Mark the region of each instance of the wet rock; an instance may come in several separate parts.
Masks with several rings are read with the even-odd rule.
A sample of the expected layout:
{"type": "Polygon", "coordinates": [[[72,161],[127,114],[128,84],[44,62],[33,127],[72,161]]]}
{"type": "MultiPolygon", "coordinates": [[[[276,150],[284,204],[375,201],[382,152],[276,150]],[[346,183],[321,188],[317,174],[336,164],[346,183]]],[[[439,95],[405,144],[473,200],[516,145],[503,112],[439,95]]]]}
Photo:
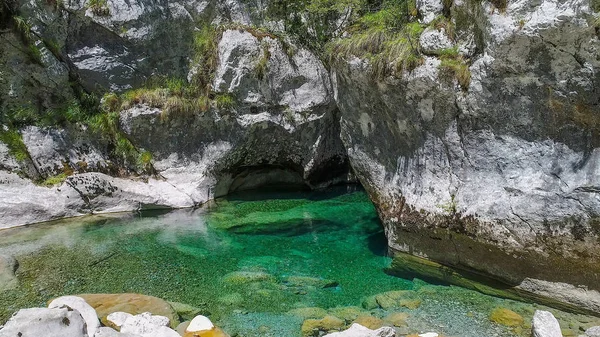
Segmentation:
{"type": "Polygon", "coordinates": [[[285,279],[286,283],[291,286],[305,287],[309,286],[319,288],[329,288],[338,286],[339,282],[332,280],[306,276],[290,276],[285,279]]]}
{"type": "Polygon", "coordinates": [[[4,326],[0,331],[0,336],[12,337],[15,336],[34,336],[57,337],[84,337],[88,337],[84,319],[78,311],[65,308],[56,308],[52,309],[44,308],[20,309],[4,326]]]}
{"type": "Polygon", "coordinates": [[[180,316],[182,320],[191,320],[195,317],[203,313],[203,309],[190,305],[184,303],[174,302],[168,302],[176,313],[180,316]]]}
{"type": "Polygon", "coordinates": [[[553,314],[547,311],[537,310],[536,311],[533,317],[532,326],[532,333],[533,337],[562,337],[562,334],[560,326],[553,314]]]}
{"type": "Polygon", "coordinates": [[[338,317],[344,320],[348,321],[352,321],[356,319],[361,315],[365,313],[363,309],[359,307],[353,306],[348,306],[346,307],[337,307],[331,308],[327,311],[333,316],[338,317]]]}
{"type": "Polygon", "coordinates": [[[390,314],[383,318],[383,321],[388,324],[390,324],[394,326],[399,327],[407,326],[406,320],[407,320],[409,316],[407,313],[399,312],[398,313],[394,313],[390,314]]]}
{"type": "Polygon", "coordinates": [[[301,317],[304,319],[319,319],[324,317],[327,315],[328,311],[322,308],[316,307],[305,307],[303,308],[299,308],[288,311],[288,314],[296,316],[301,317]]]}
{"type": "Polygon", "coordinates": [[[370,329],[378,329],[382,327],[385,323],[382,319],[369,315],[360,315],[355,319],[353,323],[366,327],[370,329]]]}
{"type": "Polygon", "coordinates": [[[48,308],[61,308],[66,307],[78,311],[84,319],[87,329],[88,336],[94,336],[97,330],[101,326],[96,312],[83,298],[75,296],[63,296],[53,300],[49,303],[48,308]]]}
{"type": "Polygon", "coordinates": [[[497,308],[492,311],[489,317],[490,320],[494,322],[505,326],[512,327],[520,326],[525,322],[522,316],[515,312],[506,308],[497,308]]]}
{"type": "Polygon", "coordinates": [[[18,268],[18,264],[17,260],[13,257],[8,255],[0,255],[0,291],[17,288],[18,284],[18,280],[15,273],[18,268]]]}
{"type": "Polygon", "coordinates": [[[342,320],[336,317],[328,315],[321,319],[308,319],[303,322],[301,330],[303,337],[314,337],[319,336],[322,332],[341,331],[345,326],[345,322],[342,320]]]}
{"type": "Polygon", "coordinates": [[[145,295],[128,293],[124,294],[88,294],[76,295],[82,298],[95,309],[99,317],[103,324],[108,325],[107,316],[112,313],[117,312],[123,312],[135,315],[148,312],[157,315],[163,316],[168,318],[171,326],[176,326],[180,323],[177,314],[167,302],[159,298],[145,295]]]}
{"type": "MultiPolygon", "coordinates": [[[[391,291],[376,295],[375,296],[375,300],[378,306],[385,310],[387,310],[399,307],[406,307],[410,309],[415,309],[420,306],[422,300],[415,298],[416,292],[407,290],[406,291],[402,291],[391,291]]],[[[369,300],[366,304],[371,306],[373,305],[372,300],[369,300]]]]}
{"type": "Polygon", "coordinates": [[[384,327],[376,330],[372,330],[368,328],[355,323],[350,328],[346,330],[341,332],[337,332],[325,335],[324,337],[396,337],[395,329],[388,327],[384,327]]]}
{"type": "Polygon", "coordinates": [[[238,271],[236,272],[229,273],[222,277],[225,284],[234,286],[235,285],[240,285],[248,283],[257,282],[272,282],[276,279],[271,275],[267,273],[263,272],[243,271],[238,271]]]}

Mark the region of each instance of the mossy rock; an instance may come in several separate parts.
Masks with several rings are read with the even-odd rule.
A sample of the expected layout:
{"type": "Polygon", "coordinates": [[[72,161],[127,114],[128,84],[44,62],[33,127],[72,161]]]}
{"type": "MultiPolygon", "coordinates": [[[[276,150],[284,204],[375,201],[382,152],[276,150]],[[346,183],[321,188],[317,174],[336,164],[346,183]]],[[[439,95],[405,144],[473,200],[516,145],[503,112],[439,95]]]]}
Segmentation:
{"type": "Polygon", "coordinates": [[[310,286],[318,288],[329,288],[338,286],[339,282],[332,280],[313,277],[305,276],[288,276],[285,281],[288,285],[300,287],[306,287],[310,286]]]}
{"type": "Polygon", "coordinates": [[[359,324],[370,329],[375,330],[380,328],[385,325],[385,323],[382,319],[369,315],[360,315],[355,319],[353,323],[359,324]]]}
{"type": "Polygon", "coordinates": [[[267,273],[259,271],[237,271],[226,274],[222,279],[225,284],[234,286],[241,285],[254,282],[274,282],[275,278],[271,275],[267,273]]]}
{"type": "Polygon", "coordinates": [[[203,315],[207,316],[210,314],[206,310],[186,304],[177,302],[168,302],[171,306],[180,317],[184,321],[192,320],[194,318],[199,315],[203,315]]]}
{"type": "Polygon", "coordinates": [[[231,293],[218,298],[218,302],[221,304],[228,306],[238,306],[242,304],[243,302],[243,296],[239,293],[231,293]]]}
{"type": "Polygon", "coordinates": [[[320,336],[322,332],[339,331],[343,330],[346,325],[344,321],[334,316],[328,315],[321,319],[308,319],[303,322],[301,330],[303,337],[315,337],[320,336]]]}
{"type": "Polygon", "coordinates": [[[317,307],[307,307],[303,308],[300,308],[289,310],[287,314],[303,318],[304,319],[320,319],[326,316],[327,316],[327,310],[317,307]]]}
{"type": "Polygon", "coordinates": [[[364,314],[364,310],[362,308],[355,306],[349,306],[345,307],[340,307],[330,308],[328,312],[332,315],[340,318],[347,321],[352,321],[358,318],[359,316],[364,314]]]}
{"type": "Polygon", "coordinates": [[[395,312],[397,313],[392,313],[387,316],[383,318],[383,321],[388,324],[398,327],[408,326],[406,322],[409,316],[409,314],[402,312],[395,312]]]}
{"type": "Polygon", "coordinates": [[[401,299],[399,302],[399,306],[408,308],[408,309],[412,310],[416,309],[421,305],[422,301],[423,300],[417,299],[401,299]]]}
{"type": "Polygon", "coordinates": [[[524,321],[523,317],[517,313],[513,311],[506,308],[497,308],[492,311],[489,317],[490,320],[498,324],[503,325],[509,327],[517,327],[523,325],[524,321]]]}
{"type": "Polygon", "coordinates": [[[377,301],[375,294],[374,296],[370,296],[363,300],[362,305],[363,308],[367,310],[372,310],[378,308],[379,308],[379,303],[378,305],[377,301]]]}

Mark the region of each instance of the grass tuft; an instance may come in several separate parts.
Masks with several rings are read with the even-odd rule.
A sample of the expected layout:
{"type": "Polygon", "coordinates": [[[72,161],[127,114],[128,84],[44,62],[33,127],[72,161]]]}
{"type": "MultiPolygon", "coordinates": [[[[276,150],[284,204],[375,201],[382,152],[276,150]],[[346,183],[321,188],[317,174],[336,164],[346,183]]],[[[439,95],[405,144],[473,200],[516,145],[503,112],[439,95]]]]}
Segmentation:
{"type": "Polygon", "coordinates": [[[10,130],[0,130],[0,140],[7,146],[9,150],[9,154],[13,156],[17,161],[22,162],[29,158],[29,154],[27,148],[24,143],[21,134],[16,130],[8,129],[10,130]]]}
{"type": "Polygon", "coordinates": [[[50,187],[61,184],[67,179],[68,175],[66,173],[62,173],[57,175],[48,177],[44,181],[40,182],[40,185],[46,187],[50,187]]]}

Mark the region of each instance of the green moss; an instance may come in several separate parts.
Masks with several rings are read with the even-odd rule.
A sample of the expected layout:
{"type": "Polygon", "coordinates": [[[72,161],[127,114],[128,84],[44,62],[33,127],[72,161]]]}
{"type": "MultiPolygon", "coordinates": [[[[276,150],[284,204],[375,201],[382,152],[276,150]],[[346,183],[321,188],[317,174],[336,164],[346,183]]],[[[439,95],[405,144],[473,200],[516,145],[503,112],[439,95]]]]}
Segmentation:
{"type": "Polygon", "coordinates": [[[87,5],[88,7],[95,15],[100,16],[110,16],[110,11],[108,7],[107,0],[90,0],[87,5]]]}
{"type": "Polygon", "coordinates": [[[219,94],[215,96],[215,102],[218,109],[226,110],[231,109],[235,105],[235,101],[234,97],[230,94],[219,94]]]}
{"type": "Polygon", "coordinates": [[[21,162],[26,160],[29,158],[29,154],[27,148],[23,142],[21,134],[16,130],[8,130],[4,131],[0,130],[0,139],[8,148],[10,153],[17,161],[21,162]]]}
{"type": "Polygon", "coordinates": [[[67,179],[68,175],[66,173],[62,173],[54,176],[50,176],[40,183],[41,186],[50,187],[61,184],[67,179]]]}

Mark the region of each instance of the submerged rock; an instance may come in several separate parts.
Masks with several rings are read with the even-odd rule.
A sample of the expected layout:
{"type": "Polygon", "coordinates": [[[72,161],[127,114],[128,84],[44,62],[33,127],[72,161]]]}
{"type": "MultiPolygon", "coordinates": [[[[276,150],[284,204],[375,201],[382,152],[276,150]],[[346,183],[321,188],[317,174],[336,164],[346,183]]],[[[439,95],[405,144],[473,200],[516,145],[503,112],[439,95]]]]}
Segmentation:
{"type": "Polygon", "coordinates": [[[492,321],[499,324],[510,327],[514,327],[523,325],[524,321],[523,317],[517,313],[511,310],[504,308],[497,308],[490,314],[489,319],[492,321]]]}
{"type": "Polygon", "coordinates": [[[78,311],[84,319],[87,329],[88,336],[95,336],[96,330],[100,327],[100,323],[96,312],[83,298],[75,296],[63,296],[53,300],[49,303],[48,308],[61,308],[66,307],[78,311]]]}
{"type": "Polygon", "coordinates": [[[396,313],[392,313],[383,318],[383,321],[388,324],[390,324],[394,326],[399,327],[407,326],[406,320],[408,319],[409,315],[409,314],[403,312],[400,312],[396,313]]]}
{"type": "Polygon", "coordinates": [[[223,278],[223,282],[228,285],[234,286],[248,283],[257,282],[272,282],[276,279],[271,275],[265,272],[243,271],[237,271],[226,274],[223,278]]]}
{"type": "Polygon", "coordinates": [[[390,327],[384,327],[376,330],[372,330],[359,324],[354,323],[350,328],[346,330],[341,332],[337,332],[325,335],[324,337],[395,337],[396,335],[395,330],[390,327]]]}
{"type": "Polygon", "coordinates": [[[381,319],[380,318],[369,315],[360,315],[355,319],[353,323],[366,327],[370,329],[378,329],[385,325],[385,322],[381,319]]]}
{"type": "Polygon", "coordinates": [[[553,314],[547,311],[537,310],[536,311],[533,317],[532,326],[532,333],[533,337],[562,337],[562,334],[560,326],[553,314]]]}
{"type": "Polygon", "coordinates": [[[303,322],[301,330],[303,337],[314,337],[319,336],[322,332],[341,331],[345,326],[345,322],[337,317],[328,315],[321,319],[308,319],[303,322]]]}
{"type": "Polygon", "coordinates": [[[300,317],[304,319],[319,319],[324,317],[327,315],[328,311],[322,308],[316,307],[304,307],[302,308],[293,309],[289,311],[288,310],[288,314],[300,317]]]}
{"type": "Polygon", "coordinates": [[[0,336],[4,337],[27,336],[62,337],[68,336],[71,337],[87,337],[88,335],[84,319],[78,311],[73,310],[66,308],[55,308],[53,309],[43,308],[20,309],[0,330],[0,336]]]}
{"type": "Polygon", "coordinates": [[[0,255],[0,291],[16,288],[18,284],[18,280],[15,274],[18,267],[18,262],[14,257],[7,255],[0,255]]]}
{"type": "Polygon", "coordinates": [[[339,282],[332,280],[324,279],[315,277],[303,276],[290,276],[285,279],[286,283],[291,286],[305,287],[308,286],[319,288],[329,288],[338,286],[339,282]]]}

